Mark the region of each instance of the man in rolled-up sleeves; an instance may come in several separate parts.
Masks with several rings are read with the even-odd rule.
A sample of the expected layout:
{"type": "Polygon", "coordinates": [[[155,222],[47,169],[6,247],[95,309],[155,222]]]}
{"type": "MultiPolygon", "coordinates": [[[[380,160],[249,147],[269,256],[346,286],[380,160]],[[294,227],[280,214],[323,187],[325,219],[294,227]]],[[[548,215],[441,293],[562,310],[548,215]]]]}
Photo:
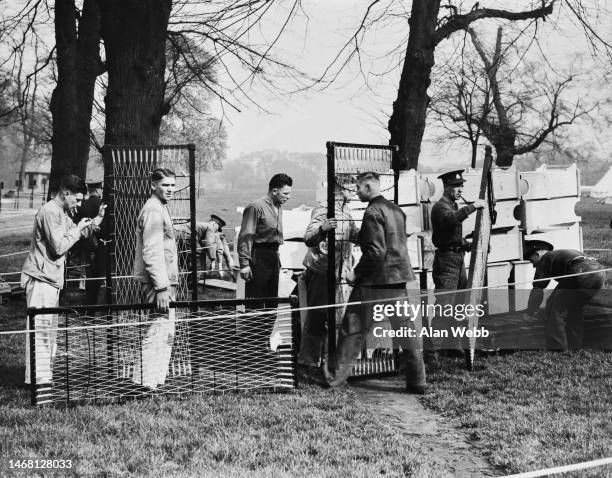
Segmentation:
{"type": "MultiPolygon", "coordinates": [[[[280,173],[273,176],[270,181],[267,195],[250,203],[244,210],[240,232],[238,238],[238,252],[241,277],[246,281],[245,294],[247,298],[254,298],[277,297],[280,265],[278,250],[283,241],[282,214],[282,205],[291,198],[292,179],[285,174],[280,173]]],[[[261,305],[266,308],[266,303],[261,305]]]]}
{"type": "MultiPolygon", "coordinates": [[[[64,285],[65,262],[68,251],[83,237],[87,237],[94,229],[98,228],[104,215],[105,205],[99,205],[98,214],[93,218],[83,218],[75,225],[70,214],[81,202],[86,188],[82,179],[74,175],[69,175],[61,180],[58,192],[53,198],[40,208],[35,216],[31,246],[22,268],[21,285],[26,291],[27,308],[57,307],[59,303],[59,294],[64,285]]],[[[52,314],[35,316],[35,336],[36,384],[48,384],[52,382],[52,366],[56,351],[56,332],[45,330],[57,328],[57,317],[52,314]]],[[[30,384],[30,338],[26,337],[26,358],[25,383],[30,384]]]]}
{"type": "Polygon", "coordinates": [[[153,389],[165,383],[171,354],[175,330],[175,310],[169,308],[170,301],[176,300],[175,288],[178,283],[178,266],[177,251],[174,228],[166,205],[172,198],[176,181],[174,172],[168,169],[160,168],[153,171],[151,175],[152,194],[140,211],[137,222],[137,231],[133,275],[140,282],[144,302],[155,304],[157,311],[165,314],[155,314],[150,318],[155,321],[148,326],[141,347],[141,354],[137,354],[132,382],[153,389]]]}

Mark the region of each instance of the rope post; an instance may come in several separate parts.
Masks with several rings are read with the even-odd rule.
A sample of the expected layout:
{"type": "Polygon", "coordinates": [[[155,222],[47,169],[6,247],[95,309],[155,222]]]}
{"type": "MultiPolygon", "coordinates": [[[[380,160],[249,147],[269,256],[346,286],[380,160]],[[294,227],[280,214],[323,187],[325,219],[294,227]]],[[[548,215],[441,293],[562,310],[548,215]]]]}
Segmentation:
{"type": "Polygon", "coordinates": [[[4,187],[4,182],[0,182],[0,213],[2,210],[2,190],[4,187]]]}
{"type": "MultiPolygon", "coordinates": [[[[335,368],[336,358],[336,309],[330,306],[335,303],[336,291],[336,257],[335,230],[331,229],[327,234],[328,264],[327,276],[328,284],[327,304],[331,307],[327,307],[328,337],[328,368],[335,368]]],[[[335,212],[335,194],[334,190],[335,182],[335,165],[334,142],[326,142],[327,154],[327,218],[334,218],[335,212]]]]}
{"type": "Polygon", "coordinates": [[[28,325],[29,331],[27,340],[29,340],[30,375],[30,385],[31,405],[36,407],[37,403],[36,383],[37,385],[36,368],[35,339],[35,312],[28,308],[28,325]]]}

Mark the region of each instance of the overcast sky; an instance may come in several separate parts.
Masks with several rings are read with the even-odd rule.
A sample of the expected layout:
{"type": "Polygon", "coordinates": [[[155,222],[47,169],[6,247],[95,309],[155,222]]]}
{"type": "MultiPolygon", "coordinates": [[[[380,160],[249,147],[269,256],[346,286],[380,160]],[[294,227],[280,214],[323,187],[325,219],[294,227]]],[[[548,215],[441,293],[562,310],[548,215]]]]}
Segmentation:
{"type": "MultiPolygon", "coordinates": [[[[234,158],[242,153],[270,148],[282,150],[305,152],[324,151],[326,140],[387,144],[386,122],[398,87],[399,71],[379,75],[391,65],[397,64],[403,51],[388,52],[406,37],[408,30],[402,19],[369,31],[364,56],[366,78],[362,77],[355,63],[343,73],[335,83],[325,90],[313,89],[291,95],[273,95],[255,84],[248,94],[271,113],[266,113],[250,106],[238,113],[226,108],[229,151],[229,157],[234,158]]],[[[320,75],[352,33],[365,8],[358,2],[343,0],[325,1],[304,1],[307,17],[301,13],[280,40],[279,57],[292,62],[302,70],[313,76],[320,75]]],[[[534,50],[545,49],[555,65],[566,63],[575,55],[587,49],[582,33],[565,18],[555,16],[540,28],[540,44],[534,50]],[[562,24],[562,29],[555,28],[557,24],[562,24]]],[[[449,151],[427,142],[423,144],[423,164],[451,160],[457,153],[456,149],[449,151]]],[[[276,35],[286,12],[279,10],[265,22],[260,30],[263,41],[276,35]]],[[[476,23],[478,29],[495,28],[495,22],[476,23]]],[[[453,50],[453,41],[446,41],[441,44],[446,51],[453,50]]],[[[599,26],[608,25],[607,33],[612,31],[612,25],[607,16],[599,26]]],[[[289,84],[279,79],[279,85],[290,88],[289,84]]],[[[606,83],[600,90],[610,89],[606,83]]],[[[443,49],[436,59],[442,58],[443,49]]]]}

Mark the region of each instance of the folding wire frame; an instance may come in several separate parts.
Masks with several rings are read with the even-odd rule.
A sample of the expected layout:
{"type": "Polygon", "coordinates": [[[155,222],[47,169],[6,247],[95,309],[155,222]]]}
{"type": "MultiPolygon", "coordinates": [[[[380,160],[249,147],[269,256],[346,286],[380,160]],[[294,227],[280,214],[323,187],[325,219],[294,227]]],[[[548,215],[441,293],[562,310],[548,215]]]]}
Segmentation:
{"type": "MultiPolygon", "coordinates": [[[[372,172],[392,178],[393,194],[396,204],[398,199],[397,187],[399,174],[396,162],[397,147],[349,143],[327,142],[327,212],[328,218],[334,217],[336,208],[335,184],[339,184],[342,187],[347,187],[359,173],[372,172]]],[[[353,370],[353,376],[364,376],[395,372],[399,370],[398,353],[392,349],[386,348],[373,348],[368,336],[365,341],[360,356],[355,362],[353,370]]],[[[332,229],[327,236],[328,258],[328,303],[336,303],[339,292],[343,297],[344,301],[348,300],[350,289],[337,274],[338,266],[336,262],[336,232],[332,229]]],[[[328,333],[329,353],[330,357],[335,356],[337,329],[336,312],[335,308],[328,308],[328,333]]],[[[341,277],[343,267],[339,267],[341,277]]]]}
{"type": "Polygon", "coordinates": [[[296,298],[275,299],[281,306],[277,308],[240,312],[237,307],[254,302],[250,299],[185,302],[174,302],[167,314],[156,313],[150,304],[139,304],[62,308],[29,309],[30,342],[31,404],[36,405],[52,404],[63,405],[108,402],[142,398],[154,395],[179,395],[191,393],[213,393],[259,391],[288,391],[295,387],[294,324],[289,304],[296,298]],[[189,354],[185,362],[171,361],[176,345],[182,341],[187,341],[189,354]],[[127,311],[139,321],[135,322],[121,322],[116,319],[127,311]],[[129,356],[121,356],[132,344],[134,335],[139,338],[139,344],[129,356]],[[117,374],[117,367],[123,368],[123,374],[117,374]]]}
{"type": "MultiPolygon", "coordinates": [[[[106,302],[110,304],[133,304],[141,301],[141,286],[132,276],[135,249],[138,213],[151,195],[150,176],[153,170],[161,167],[170,169],[176,173],[176,188],[172,199],[167,206],[174,224],[191,224],[191,237],[195,237],[196,202],[195,197],[195,145],[132,146],[104,146],[103,153],[105,172],[104,202],[108,205],[103,230],[103,242],[108,253],[107,258],[106,302]]],[[[176,300],[197,300],[197,286],[189,290],[188,283],[197,284],[196,242],[191,240],[191,250],[185,249],[190,246],[183,241],[177,241],[178,253],[181,259],[187,257],[192,260],[179,260],[179,281],[176,291],[176,300]]],[[[130,376],[134,352],[140,346],[141,338],[135,329],[126,327],[124,339],[115,346],[122,348],[117,351],[116,359],[119,365],[116,369],[117,379],[124,379],[130,376]]],[[[171,361],[173,368],[187,375],[190,370],[188,333],[183,322],[179,321],[171,361]]],[[[127,324],[141,320],[139,314],[127,309],[113,316],[117,323],[127,324]]],[[[185,315],[185,310],[177,310],[177,318],[181,319],[185,315]]]]}

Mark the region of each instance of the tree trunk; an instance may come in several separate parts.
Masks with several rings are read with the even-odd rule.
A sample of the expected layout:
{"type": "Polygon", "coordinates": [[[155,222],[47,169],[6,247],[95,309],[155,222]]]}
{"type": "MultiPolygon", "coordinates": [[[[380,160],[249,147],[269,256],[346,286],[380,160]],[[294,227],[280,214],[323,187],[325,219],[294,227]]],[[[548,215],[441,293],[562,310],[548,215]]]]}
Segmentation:
{"type": "Polygon", "coordinates": [[[105,143],[115,145],[154,145],[158,143],[161,119],[170,109],[164,101],[165,41],[171,6],[171,0],[108,0],[103,10],[102,31],[107,56],[108,76],[108,86],[105,100],[106,110],[106,132],[105,143]]]}
{"type": "Polygon", "coordinates": [[[515,154],[516,138],[517,134],[515,129],[510,126],[507,127],[500,127],[496,133],[490,138],[488,138],[496,150],[496,165],[500,167],[511,167],[515,154]]]}
{"type": "Polygon", "coordinates": [[[99,52],[100,36],[100,13],[98,0],[84,0],[77,37],[75,4],[73,0],[55,0],[55,23],[58,77],[56,87],[53,92],[50,105],[53,121],[51,170],[49,184],[49,197],[56,189],[65,174],[76,174],[85,179],[90,143],[90,126],[96,77],[101,73],[99,52]]]}
{"type": "Polygon", "coordinates": [[[430,75],[435,62],[434,53],[436,45],[435,38],[436,26],[440,0],[413,0],[410,21],[410,33],[396,101],[393,104],[393,112],[389,121],[388,128],[391,135],[390,144],[399,146],[398,163],[400,169],[417,169],[421,145],[425,127],[427,110],[430,100],[427,90],[431,82],[430,75]]]}

